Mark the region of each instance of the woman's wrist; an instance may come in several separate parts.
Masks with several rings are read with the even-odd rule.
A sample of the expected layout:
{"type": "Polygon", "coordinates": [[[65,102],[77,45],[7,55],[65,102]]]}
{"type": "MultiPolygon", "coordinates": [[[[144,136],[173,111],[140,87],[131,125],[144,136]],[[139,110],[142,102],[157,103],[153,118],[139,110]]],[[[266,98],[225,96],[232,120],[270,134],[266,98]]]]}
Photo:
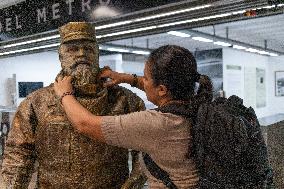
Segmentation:
{"type": "Polygon", "coordinates": [[[74,95],[74,91],[66,91],[68,92],[64,92],[60,97],[60,102],[62,105],[62,101],[64,97],[69,96],[73,96],[74,95]]]}
{"type": "Polygon", "coordinates": [[[117,73],[120,74],[116,76],[118,83],[125,83],[129,84],[133,87],[137,87],[139,82],[138,80],[138,76],[135,74],[117,73]]]}
{"type": "Polygon", "coordinates": [[[133,80],[133,76],[131,74],[121,73],[120,78],[120,83],[124,83],[131,84],[133,80]]]}
{"type": "Polygon", "coordinates": [[[139,76],[138,76],[135,74],[123,74],[121,77],[121,79],[122,83],[126,83],[132,85],[130,86],[135,87],[139,89],[144,91],[143,77],[139,76]]]}

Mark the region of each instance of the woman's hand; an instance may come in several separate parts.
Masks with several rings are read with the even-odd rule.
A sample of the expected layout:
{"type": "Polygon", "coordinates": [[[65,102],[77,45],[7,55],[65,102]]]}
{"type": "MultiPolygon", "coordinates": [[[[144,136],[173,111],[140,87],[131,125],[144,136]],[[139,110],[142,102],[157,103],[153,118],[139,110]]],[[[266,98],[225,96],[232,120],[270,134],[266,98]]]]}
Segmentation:
{"type": "Polygon", "coordinates": [[[125,75],[127,74],[120,73],[113,71],[108,67],[104,67],[101,72],[101,73],[100,77],[103,78],[108,78],[111,80],[107,80],[104,84],[105,87],[113,86],[118,84],[126,82],[125,81],[125,75]]]}
{"type": "Polygon", "coordinates": [[[62,97],[64,94],[65,93],[73,93],[73,88],[71,83],[72,79],[72,77],[70,76],[66,76],[62,78],[60,77],[57,79],[58,80],[54,82],[54,88],[55,92],[58,97],[62,97]]]}

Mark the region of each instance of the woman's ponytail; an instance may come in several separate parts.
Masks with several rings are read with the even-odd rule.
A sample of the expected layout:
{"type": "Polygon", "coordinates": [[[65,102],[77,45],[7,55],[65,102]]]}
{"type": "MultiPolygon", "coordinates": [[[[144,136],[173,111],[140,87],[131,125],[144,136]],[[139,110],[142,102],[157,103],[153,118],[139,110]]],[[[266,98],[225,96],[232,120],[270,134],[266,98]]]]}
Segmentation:
{"type": "Polygon", "coordinates": [[[211,102],[213,98],[213,86],[210,78],[206,75],[199,75],[198,79],[199,87],[195,96],[195,101],[197,106],[198,106],[204,103],[211,102]]]}

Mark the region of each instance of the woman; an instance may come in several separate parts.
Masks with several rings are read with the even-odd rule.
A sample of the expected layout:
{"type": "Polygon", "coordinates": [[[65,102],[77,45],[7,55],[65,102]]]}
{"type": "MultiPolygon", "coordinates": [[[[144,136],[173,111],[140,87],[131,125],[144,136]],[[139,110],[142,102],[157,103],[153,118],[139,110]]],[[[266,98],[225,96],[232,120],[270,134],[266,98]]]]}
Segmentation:
{"type": "MultiPolygon", "coordinates": [[[[117,116],[97,116],[92,114],[78,103],[72,92],[71,77],[59,78],[54,86],[56,94],[61,98],[63,107],[68,117],[72,124],[79,132],[88,136],[93,139],[99,140],[108,144],[138,150],[147,153],[159,167],[166,171],[173,182],[180,189],[190,189],[196,188],[199,180],[198,171],[192,155],[192,142],[191,129],[193,118],[182,116],[187,114],[182,114],[162,113],[161,109],[175,105],[175,107],[186,107],[182,110],[189,110],[195,113],[200,103],[212,100],[212,85],[210,79],[206,76],[201,76],[197,71],[197,67],[195,57],[186,49],[178,46],[168,45],[154,50],[150,55],[145,65],[144,76],[140,77],[114,72],[110,70],[104,70],[101,77],[108,77],[113,79],[105,84],[109,86],[120,83],[128,83],[144,90],[149,101],[158,106],[159,110],[150,110],[117,116]],[[196,95],[194,95],[195,87],[195,82],[199,82],[199,87],[196,95]]],[[[161,189],[167,188],[161,181],[152,176],[145,166],[142,156],[140,158],[142,166],[147,176],[150,189],[161,189]]]]}

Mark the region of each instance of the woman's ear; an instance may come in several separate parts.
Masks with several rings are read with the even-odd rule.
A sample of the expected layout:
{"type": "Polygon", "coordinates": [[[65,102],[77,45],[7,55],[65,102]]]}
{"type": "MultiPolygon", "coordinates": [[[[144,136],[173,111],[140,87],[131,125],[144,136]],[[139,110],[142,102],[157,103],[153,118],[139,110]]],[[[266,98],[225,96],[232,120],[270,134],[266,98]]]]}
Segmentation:
{"type": "Polygon", "coordinates": [[[160,97],[164,97],[170,94],[167,93],[169,92],[166,86],[164,85],[159,85],[158,90],[158,94],[160,97]]]}

